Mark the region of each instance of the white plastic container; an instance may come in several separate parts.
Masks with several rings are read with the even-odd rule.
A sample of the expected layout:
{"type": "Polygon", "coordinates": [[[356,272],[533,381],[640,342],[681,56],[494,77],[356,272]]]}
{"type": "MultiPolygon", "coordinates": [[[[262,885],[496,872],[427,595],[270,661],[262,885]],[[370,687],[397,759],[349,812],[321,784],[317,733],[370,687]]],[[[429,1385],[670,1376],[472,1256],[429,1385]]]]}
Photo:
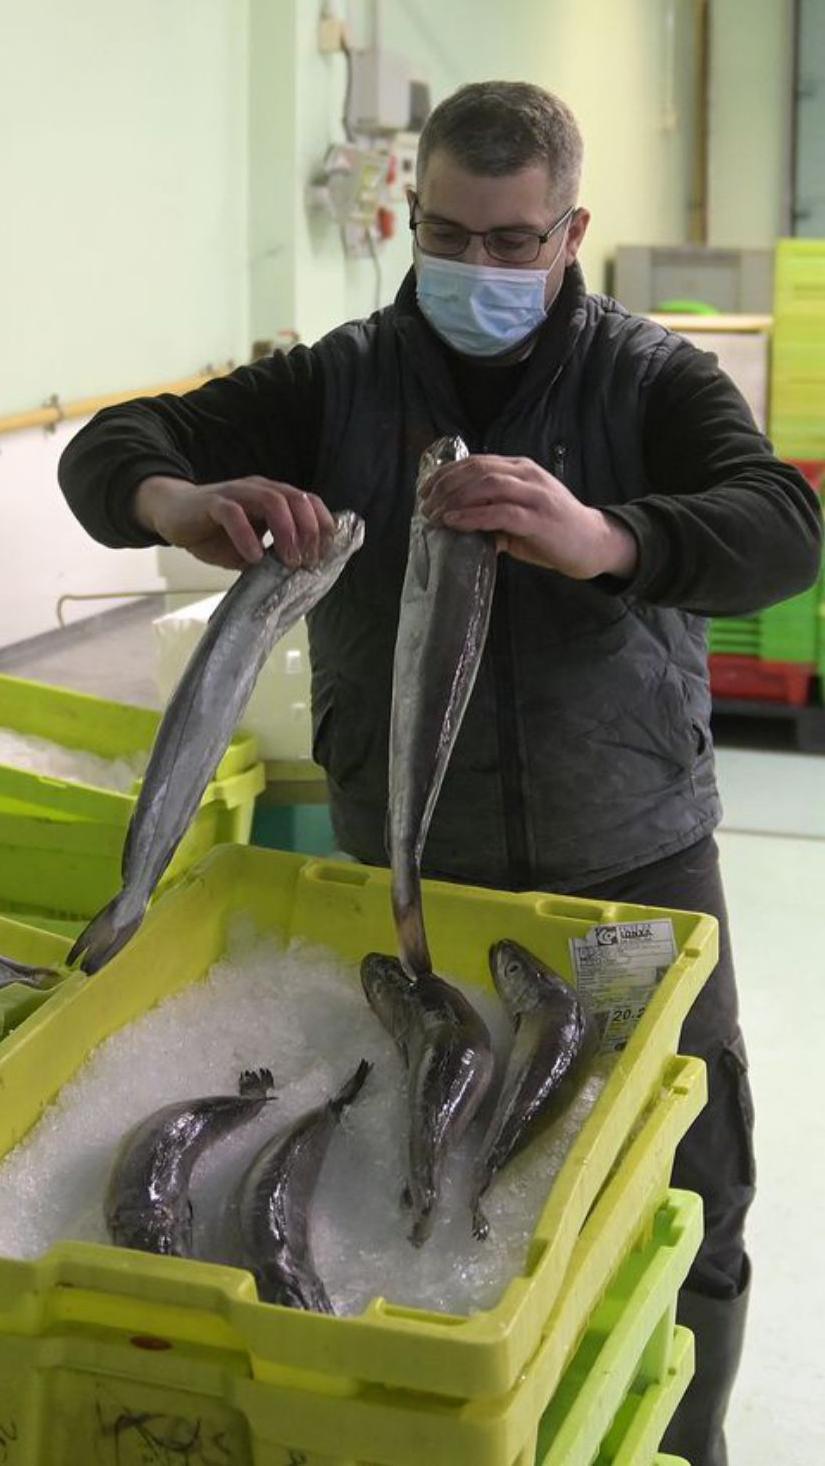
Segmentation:
{"type": "MultiPolygon", "coordinates": [[[[256,735],[260,757],[266,762],[311,758],[310,669],[306,623],[302,620],[277,643],[261,672],[242,720],[244,730],[256,735]]],[[[223,594],[219,593],[157,618],[153,622],[155,661],[155,680],[164,703],[168,701],[223,594]]]]}

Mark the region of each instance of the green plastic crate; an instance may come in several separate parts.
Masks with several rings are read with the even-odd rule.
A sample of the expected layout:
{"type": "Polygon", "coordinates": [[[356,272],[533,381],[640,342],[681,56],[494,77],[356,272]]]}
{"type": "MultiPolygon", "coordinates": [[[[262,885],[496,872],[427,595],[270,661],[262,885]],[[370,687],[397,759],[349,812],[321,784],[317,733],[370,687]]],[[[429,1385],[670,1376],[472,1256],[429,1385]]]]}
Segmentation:
{"type": "MultiPolygon", "coordinates": [[[[59,970],[69,949],[70,944],[66,937],[47,933],[35,926],[0,917],[0,955],[34,966],[52,967],[59,970]]],[[[54,990],[41,992],[16,983],[0,990],[0,1042],[26,1019],[39,1010],[48,1000],[54,990]]]]}
{"type": "Polygon", "coordinates": [[[817,659],[818,619],[820,604],[820,586],[816,585],[803,593],[766,610],[749,616],[713,619],[710,626],[709,645],[711,653],[717,654],[754,656],[766,661],[811,663],[817,659]]]}
{"type": "MultiPolygon", "coordinates": [[[[140,780],[129,795],[0,764],[0,910],[18,914],[30,921],[57,921],[78,929],[120,890],[123,841],[136,803],[140,780]]],[[[0,724],[109,757],[128,755],[151,745],[160,723],[159,713],[16,678],[0,677],[0,724]]],[[[265,786],[264,765],[256,759],[255,739],[237,732],[205,792],[200,807],[157,888],[162,891],[219,843],[246,843],[250,836],[256,798],[265,786]]]]}

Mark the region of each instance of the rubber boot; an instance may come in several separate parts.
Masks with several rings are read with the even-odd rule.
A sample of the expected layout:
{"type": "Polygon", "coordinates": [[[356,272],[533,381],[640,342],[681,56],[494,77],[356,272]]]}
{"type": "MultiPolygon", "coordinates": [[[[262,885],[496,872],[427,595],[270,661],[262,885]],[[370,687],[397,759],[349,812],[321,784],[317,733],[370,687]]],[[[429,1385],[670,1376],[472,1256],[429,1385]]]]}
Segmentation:
{"type": "Polygon", "coordinates": [[[680,1293],[677,1312],[678,1321],[694,1333],[696,1352],[696,1372],[665,1434],[660,1450],[682,1457],[693,1466],[729,1466],[724,1434],[724,1420],[741,1357],[750,1289],[750,1272],[743,1290],[735,1299],[727,1300],[705,1296],[683,1289],[680,1293]]]}

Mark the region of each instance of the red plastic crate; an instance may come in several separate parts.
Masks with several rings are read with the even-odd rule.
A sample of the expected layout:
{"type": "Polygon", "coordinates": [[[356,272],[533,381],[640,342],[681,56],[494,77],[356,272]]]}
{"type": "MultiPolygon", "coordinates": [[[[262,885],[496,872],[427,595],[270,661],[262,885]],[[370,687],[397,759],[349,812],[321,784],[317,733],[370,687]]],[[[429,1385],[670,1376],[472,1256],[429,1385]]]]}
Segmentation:
{"type": "Polygon", "coordinates": [[[712,695],[718,698],[736,699],[783,703],[803,707],[808,702],[811,682],[816,670],[815,663],[805,663],[764,661],[756,657],[716,654],[709,657],[712,695]]]}

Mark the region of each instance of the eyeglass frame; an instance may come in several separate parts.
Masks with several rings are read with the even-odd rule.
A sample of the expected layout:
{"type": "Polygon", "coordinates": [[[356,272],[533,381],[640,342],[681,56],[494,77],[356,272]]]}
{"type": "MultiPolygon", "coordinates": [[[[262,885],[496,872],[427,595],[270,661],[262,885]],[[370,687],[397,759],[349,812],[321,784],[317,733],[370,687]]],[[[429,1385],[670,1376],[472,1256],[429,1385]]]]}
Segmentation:
{"type": "Polygon", "coordinates": [[[453,221],[436,216],[426,216],[416,219],[415,212],[420,206],[417,194],[411,206],[409,227],[414,236],[416,243],[423,253],[433,258],[456,259],[466,252],[473,237],[481,238],[486,254],[504,264],[533,264],[539,257],[542,248],[552,236],[565,222],[570,221],[578,211],[578,205],[572,205],[543,233],[520,226],[500,226],[486,231],[470,230],[453,221]],[[422,223],[440,223],[462,231],[466,239],[461,249],[453,253],[444,254],[425,250],[418,241],[417,228],[422,223]],[[497,233],[518,233],[536,240],[536,253],[530,259],[517,262],[510,260],[503,260],[490,249],[487,240],[497,233]]]}

